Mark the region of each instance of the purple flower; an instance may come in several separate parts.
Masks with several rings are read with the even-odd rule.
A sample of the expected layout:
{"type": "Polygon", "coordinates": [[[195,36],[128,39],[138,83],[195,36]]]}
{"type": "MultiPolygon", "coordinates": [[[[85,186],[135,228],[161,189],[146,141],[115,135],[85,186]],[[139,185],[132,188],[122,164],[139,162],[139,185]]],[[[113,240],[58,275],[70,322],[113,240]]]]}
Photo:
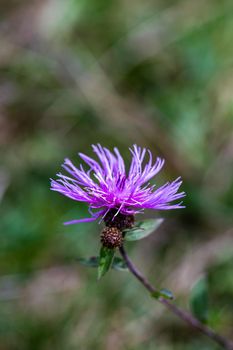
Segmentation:
{"type": "Polygon", "coordinates": [[[98,144],[92,146],[94,151],[99,158],[99,162],[79,152],[80,158],[88,165],[89,169],[85,171],[81,164],[79,168],[75,167],[69,159],[65,159],[63,167],[70,175],[57,174],[58,180],[51,180],[51,189],[77,201],[86,202],[89,206],[91,217],[83,219],[66,222],[65,224],[72,224],[96,220],[100,216],[105,217],[112,209],[116,211],[115,217],[120,213],[124,215],[130,215],[143,212],[144,209],[150,209],[163,210],[184,208],[181,203],[171,203],[185,196],[185,192],[178,192],[183,181],[179,178],[172,182],[168,182],[157,189],[155,185],[151,185],[147,182],[158,173],[162,168],[164,164],[164,160],[158,157],[154,164],[152,160],[152,155],[150,151],[135,145],[130,150],[132,157],[130,168],[126,173],[124,161],[117,148],[112,152],[98,144]],[[146,164],[142,165],[147,151],[149,158],[146,164]]]}

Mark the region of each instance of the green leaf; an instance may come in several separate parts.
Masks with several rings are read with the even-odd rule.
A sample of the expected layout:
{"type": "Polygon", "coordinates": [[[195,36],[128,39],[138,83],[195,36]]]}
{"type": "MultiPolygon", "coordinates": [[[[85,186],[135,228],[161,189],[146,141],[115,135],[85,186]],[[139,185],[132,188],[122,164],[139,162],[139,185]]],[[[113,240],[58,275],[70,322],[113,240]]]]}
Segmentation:
{"type": "Polygon", "coordinates": [[[124,260],[118,257],[114,257],[112,264],[111,268],[112,266],[112,270],[113,269],[121,271],[128,271],[128,268],[124,260]]]}
{"type": "Polygon", "coordinates": [[[160,296],[164,298],[169,300],[173,300],[174,299],[174,295],[173,294],[170,290],[166,289],[161,289],[160,292],[160,296]]]}
{"type": "Polygon", "coordinates": [[[161,296],[159,291],[155,291],[151,293],[151,296],[156,299],[159,299],[160,297],[161,296]]]}
{"type": "Polygon", "coordinates": [[[99,257],[93,256],[94,257],[86,258],[78,258],[77,261],[81,264],[88,267],[95,267],[95,268],[99,266],[99,257]]]}
{"type": "Polygon", "coordinates": [[[164,219],[160,218],[158,219],[149,219],[136,223],[136,225],[131,229],[124,230],[125,237],[123,238],[128,241],[132,241],[139,240],[146,237],[152,233],[160,226],[164,219]]]}
{"type": "Polygon", "coordinates": [[[99,279],[105,275],[106,273],[110,268],[112,264],[114,255],[115,253],[115,249],[110,249],[102,246],[100,250],[99,262],[98,269],[98,279],[99,279]]]}
{"type": "Polygon", "coordinates": [[[173,294],[170,290],[166,289],[161,289],[161,290],[153,292],[152,294],[151,292],[151,296],[157,299],[161,298],[161,297],[165,299],[172,300],[174,299],[174,295],[173,294]]]}
{"type": "MultiPolygon", "coordinates": [[[[99,257],[93,256],[94,257],[86,258],[78,258],[77,261],[81,264],[88,267],[92,267],[97,268],[99,265],[99,257]]],[[[127,271],[128,269],[126,264],[124,260],[118,257],[114,257],[111,266],[111,268],[116,270],[123,271],[127,271]]]]}
{"type": "Polygon", "coordinates": [[[190,299],[190,304],[191,310],[194,316],[198,318],[201,322],[207,322],[208,316],[208,286],[206,278],[201,277],[198,281],[197,281],[192,289],[190,299]]]}

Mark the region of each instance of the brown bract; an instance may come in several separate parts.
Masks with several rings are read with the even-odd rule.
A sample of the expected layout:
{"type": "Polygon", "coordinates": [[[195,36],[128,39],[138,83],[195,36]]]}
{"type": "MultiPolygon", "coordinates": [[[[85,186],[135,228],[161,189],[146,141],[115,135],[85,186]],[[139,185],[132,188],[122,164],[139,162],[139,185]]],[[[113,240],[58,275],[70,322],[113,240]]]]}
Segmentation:
{"type": "Polygon", "coordinates": [[[107,248],[111,249],[116,248],[122,246],[123,241],[123,237],[121,231],[116,227],[105,227],[102,232],[100,238],[102,245],[107,248]]]}

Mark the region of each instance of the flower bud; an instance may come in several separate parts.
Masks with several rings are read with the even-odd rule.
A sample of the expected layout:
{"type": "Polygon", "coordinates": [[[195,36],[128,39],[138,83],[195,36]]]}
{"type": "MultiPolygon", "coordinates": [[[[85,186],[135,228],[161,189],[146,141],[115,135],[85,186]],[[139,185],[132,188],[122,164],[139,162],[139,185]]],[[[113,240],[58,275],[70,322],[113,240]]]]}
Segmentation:
{"type": "Polygon", "coordinates": [[[123,239],[121,231],[116,227],[105,227],[102,232],[100,238],[102,245],[107,248],[111,249],[116,248],[121,246],[123,242],[123,239]]]}

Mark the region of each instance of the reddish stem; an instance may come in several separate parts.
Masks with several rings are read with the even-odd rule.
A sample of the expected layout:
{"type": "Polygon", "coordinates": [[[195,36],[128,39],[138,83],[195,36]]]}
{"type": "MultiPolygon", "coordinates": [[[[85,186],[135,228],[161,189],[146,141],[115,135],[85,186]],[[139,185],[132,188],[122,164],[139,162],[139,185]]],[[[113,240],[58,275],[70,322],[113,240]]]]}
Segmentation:
{"type": "MultiPolygon", "coordinates": [[[[171,310],[170,311],[192,327],[198,330],[213,340],[224,348],[228,350],[233,350],[233,342],[218,334],[210,328],[203,324],[189,313],[179,308],[172,302],[162,297],[157,300],[171,310]]],[[[123,246],[122,245],[119,249],[120,252],[127,265],[127,266],[130,271],[141,283],[150,293],[155,293],[155,292],[159,293],[159,290],[150,284],[150,283],[141,273],[136,267],[130,259],[127,254],[123,246]]]]}

